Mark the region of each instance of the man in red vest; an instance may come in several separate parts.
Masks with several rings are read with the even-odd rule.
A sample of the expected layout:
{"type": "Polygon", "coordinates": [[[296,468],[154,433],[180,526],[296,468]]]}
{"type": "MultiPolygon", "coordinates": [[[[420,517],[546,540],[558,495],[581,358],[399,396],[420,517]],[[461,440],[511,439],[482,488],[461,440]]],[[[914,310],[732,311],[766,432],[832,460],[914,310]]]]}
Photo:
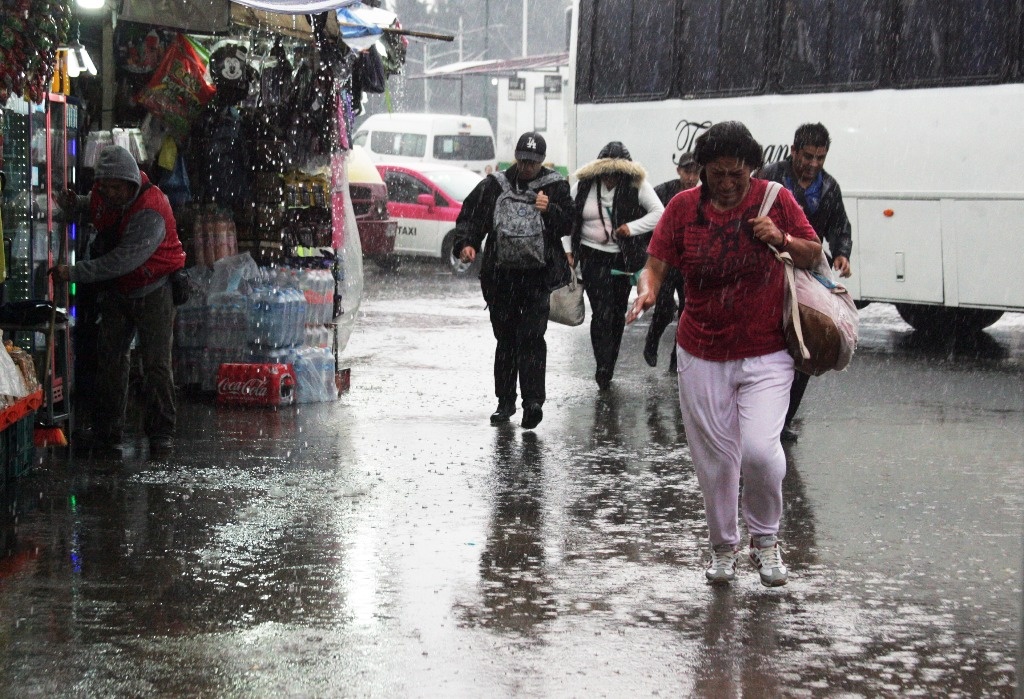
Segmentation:
{"type": "Polygon", "coordinates": [[[98,384],[93,406],[93,437],[88,447],[94,456],[120,457],[127,399],[131,343],[137,332],[143,373],[143,427],[148,438],[151,458],[165,458],[173,448],[176,414],[171,363],[174,311],[170,275],[184,266],[186,257],[176,231],[175,220],[166,196],[142,173],[130,152],[118,146],[105,146],[98,156],[93,189],[89,196],[79,197],[70,190],[62,194],[61,203],[67,216],[86,206],[97,233],[90,258],[71,266],[59,265],[51,270],[54,280],[84,284],[104,283],[98,299],[98,384]]]}

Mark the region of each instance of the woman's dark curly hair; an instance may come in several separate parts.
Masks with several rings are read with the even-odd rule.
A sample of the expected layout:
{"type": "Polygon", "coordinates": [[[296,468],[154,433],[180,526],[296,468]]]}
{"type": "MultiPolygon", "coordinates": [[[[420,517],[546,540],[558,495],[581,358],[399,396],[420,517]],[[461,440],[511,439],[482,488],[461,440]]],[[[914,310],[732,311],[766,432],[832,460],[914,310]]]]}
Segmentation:
{"type": "Polygon", "coordinates": [[[695,140],[694,159],[702,167],[719,157],[735,157],[755,171],[763,164],[763,149],[743,123],[736,121],[727,121],[715,124],[695,140]]]}

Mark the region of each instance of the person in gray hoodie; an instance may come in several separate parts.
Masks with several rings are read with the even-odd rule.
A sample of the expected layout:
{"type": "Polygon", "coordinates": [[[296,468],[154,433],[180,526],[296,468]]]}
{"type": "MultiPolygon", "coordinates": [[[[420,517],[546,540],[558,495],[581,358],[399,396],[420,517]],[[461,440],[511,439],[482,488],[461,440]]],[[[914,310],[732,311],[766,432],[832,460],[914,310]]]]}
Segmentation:
{"type": "Polygon", "coordinates": [[[98,285],[98,357],[96,394],[92,399],[92,439],[76,445],[94,456],[120,457],[128,394],[131,345],[137,334],[143,369],[143,427],[149,443],[150,457],[163,458],[171,453],[175,431],[176,411],[171,361],[175,309],[169,275],[184,267],[186,257],[177,234],[175,219],[167,198],[140,170],[131,152],[113,144],[100,151],[95,169],[94,186],[89,196],[78,196],[71,189],[61,193],[59,202],[66,216],[84,208],[97,231],[90,259],[55,266],[50,272],[55,281],[98,285]]]}

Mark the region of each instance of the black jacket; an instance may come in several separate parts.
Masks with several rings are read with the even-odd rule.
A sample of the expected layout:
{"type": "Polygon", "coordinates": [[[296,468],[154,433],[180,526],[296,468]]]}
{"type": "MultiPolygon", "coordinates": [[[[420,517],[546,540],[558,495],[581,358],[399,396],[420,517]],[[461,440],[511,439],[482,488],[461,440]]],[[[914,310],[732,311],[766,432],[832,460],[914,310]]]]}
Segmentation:
{"type": "Polygon", "coordinates": [[[655,192],[661,201],[663,205],[667,207],[672,198],[682,190],[682,183],[678,177],[662,183],[654,187],[655,192]]]}
{"type": "MultiPolygon", "coordinates": [[[[852,229],[844,207],[841,190],[836,180],[826,172],[822,170],[823,188],[820,204],[814,214],[804,211],[810,223],[821,240],[827,241],[832,258],[839,257],[850,258],[852,250],[852,229]]],[[[791,158],[764,166],[757,172],[756,177],[784,184],[787,177],[795,184],[797,178],[793,174],[791,158]]],[[[801,202],[801,197],[797,195],[797,201],[801,202]]]]}
{"type": "MultiPolygon", "coordinates": [[[[587,164],[577,171],[578,186],[574,204],[575,219],[572,226],[571,244],[574,257],[578,260],[582,240],[583,210],[592,187],[605,175],[618,175],[627,181],[616,188],[611,213],[611,230],[615,229],[622,224],[631,222],[643,217],[648,213],[639,202],[639,188],[646,176],[644,169],[634,162],[619,158],[602,158],[587,164]]],[[[618,243],[623,256],[627,272],[637,272],[645,266],[647,256],[646,252],[652,233],[618,239],[618,243]]]]}
{"type": "MultiPolygon", "coordinates": [[[[502,186],[494,179],[504,174],[498,173],[482,180],[465,199],[456,223],[456,232],[452,253],[458,257],[466,245],[473,247],[479,255],[483,246],[480,277],[485,299],[489,297],[496,272],[496,268],[491,241],[484,245],[484,241],[493,230],[494,211],[502,186]]],[[[569,233],[573,215],[572,202],[569,195],[570,187],[563,177],[539,189],[549,197],[548,210],[542,214],[545,226],[547,266],[544,272],[544,283],[550,291],[568,284],[570,274],[567,260],[560,239],[569,233]]],[[[513,165],[504,172],[511,183],[517,176],[517,166],[513,165]]],[[[542,167],[536,178],[543,177],[555,171],[542,167]]]]}

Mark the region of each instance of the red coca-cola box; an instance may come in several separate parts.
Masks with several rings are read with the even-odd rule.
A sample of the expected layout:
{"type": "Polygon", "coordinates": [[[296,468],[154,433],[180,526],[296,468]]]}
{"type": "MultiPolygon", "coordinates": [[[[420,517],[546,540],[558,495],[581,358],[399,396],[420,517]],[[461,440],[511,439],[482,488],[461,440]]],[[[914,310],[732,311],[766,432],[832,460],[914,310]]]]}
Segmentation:
{"type": "Polygon", "coordinates": [[[294,369],[291,364],[276,364],[225,363],[220,365],[217,377],[217,402],[222,404],[277,407],[294,404],[295,392],[296,381],[294,369]]]}

